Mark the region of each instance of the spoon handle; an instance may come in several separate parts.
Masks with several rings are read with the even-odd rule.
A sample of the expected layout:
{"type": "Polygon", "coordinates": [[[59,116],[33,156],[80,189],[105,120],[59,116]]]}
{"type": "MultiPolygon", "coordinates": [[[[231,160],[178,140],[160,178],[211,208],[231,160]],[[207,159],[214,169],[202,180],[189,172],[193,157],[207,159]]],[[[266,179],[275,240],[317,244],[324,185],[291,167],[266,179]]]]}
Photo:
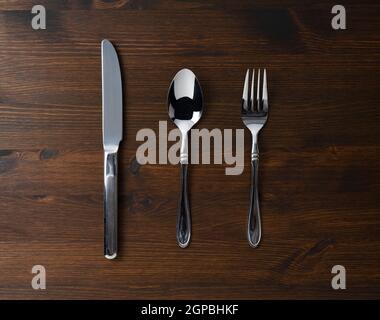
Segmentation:
{"type": "Polygon", "coordinates": [[[177,240],[178,244],[182,249],[188,246],[190,241],[191,235],[191,219],[188,196],[187,179],[188,164],[181,163],[181,176],[180,180],[181,182],[180,191],[180,195],[178,208],[177,219],[177,240]]]}

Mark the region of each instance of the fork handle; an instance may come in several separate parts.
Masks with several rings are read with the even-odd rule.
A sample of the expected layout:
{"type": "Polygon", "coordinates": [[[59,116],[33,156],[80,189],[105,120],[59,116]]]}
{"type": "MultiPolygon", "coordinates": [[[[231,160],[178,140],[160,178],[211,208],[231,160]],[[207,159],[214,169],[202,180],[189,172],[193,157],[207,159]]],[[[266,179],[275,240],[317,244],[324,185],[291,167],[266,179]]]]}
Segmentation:
{"type": "Polygon", "coordinates": [[[255,248],[258,246],[261,239],[261,223],[259,201],[258,179],[259,167],[259,153],[258,148],[257,141],[254,141],[252,150],[251,167],[251,178],[250,201],[250,205],[248,217],[248,230],[247,234],[249,243],[251,247],[255,248]]]}
{"type": "Polygon", "coordinates": [[[191,236],[191,219],[189,201],[188,197],[187,178],[188,164],[181,163],[181,176],[180,181],[181,181],[179,202],[177,216],[177,224],[176,228],[177,234],[177,239],[178,245],[182,248],[186,248],[189,244],[191,236]]]}

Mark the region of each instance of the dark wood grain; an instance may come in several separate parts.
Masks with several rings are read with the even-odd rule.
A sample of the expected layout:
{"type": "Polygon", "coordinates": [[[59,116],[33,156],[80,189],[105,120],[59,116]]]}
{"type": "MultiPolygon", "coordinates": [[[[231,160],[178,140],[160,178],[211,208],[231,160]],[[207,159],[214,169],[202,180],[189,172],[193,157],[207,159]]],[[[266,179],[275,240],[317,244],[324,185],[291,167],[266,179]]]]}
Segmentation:
{"type": "Polygon", "coordinates": [[[332,2],[326,1],[104,1],[38,1],[47,7],[47,31],[33,31],[30,25],[33,0],[4,0],[0,5],[0,299],[88,299],[142,299],[146,298],[185,299],[358,298],[380,298],[380,18],[380,4],[376,1],[346,1],[348,30],[335,31],[330,27],[332,2]],[[190,181],[193,234],[191,246],[185,250],[178,248],[175,237],[176,208],[179,183],[179,167],[170,165],[138,165],[135,160],[137,131],[142,128],[158,129],[158,120],[167,120],[166,97],[168,85],[176,71],[185,66],[194,70],[202,84],[207,110],[197,128],[243,128],[239,112],[245,68],[266,66],[269,72],[270,118],[260,140],[260,184],[264,234],[261,246],[255,251],[247,245],[246,232],[250,168],[249,159],[250,137],[245,131],[245,170],[241,176],[224,175],[225,165],[193,165],[190,170],[190,181]],[[101,116],[100,42],[104,37],[113,41],[119,53],[125,80],[125,134],[120,156],[120,257],[113,262],[103,259],[103,233],[102,190],[103,167],[101,116]],[[31,267],[40,263],[47,268],[47,291],[36,291],[31,288],[31,267]],[[338,263],[347,268],[347,290],[331,290],[331,268],[338,263]]]}

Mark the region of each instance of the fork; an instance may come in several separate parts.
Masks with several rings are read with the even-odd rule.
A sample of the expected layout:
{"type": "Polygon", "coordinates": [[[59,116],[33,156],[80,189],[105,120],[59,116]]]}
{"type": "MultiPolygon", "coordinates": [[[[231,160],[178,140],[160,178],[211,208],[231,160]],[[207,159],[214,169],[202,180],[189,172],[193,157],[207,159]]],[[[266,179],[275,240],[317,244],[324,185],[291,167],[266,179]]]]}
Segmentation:
{"type": "Polygon", "coordinates": [[[252,135],[251,168],[251,177],[250,204],[248,218],[248,227],[247,234],[249,243],[253,248],[257,247],[261,239],[262,230],[261,229],[261,223],[259,202],[258,179],[259,156],[258,141],[258,135],[260,131],[264,126],[268,117],[268,102],[267,83],[266,68],[263,72],[262,86],[260,86],[260,69],[258,70],[256,94],[256,102],[255,99],[255,71],[253,68],[252,75],[251,87],[249,91],[249,84],[250,72],[248,68],[246,73],[242,98],[241,117],[244,124],[250,131],[252,135]]]}

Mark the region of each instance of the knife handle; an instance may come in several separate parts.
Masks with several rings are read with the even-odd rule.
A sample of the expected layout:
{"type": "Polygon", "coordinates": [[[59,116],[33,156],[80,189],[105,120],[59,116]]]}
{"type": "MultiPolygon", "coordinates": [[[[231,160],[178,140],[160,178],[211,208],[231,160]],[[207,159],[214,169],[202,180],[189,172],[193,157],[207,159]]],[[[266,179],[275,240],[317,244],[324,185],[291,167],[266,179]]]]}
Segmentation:
{"type": "Polygon", "coordinates": [[[259,153],[257,141],[255,137],[252,149],[251,170],[251,178],[250,201],[250,205],[248,217],[248,229],[247,231],[248,241],[251,247],[256,248],[259,244],[261,237],[262,230],[261,229],[261,219],[260,214],[258,181],[259,167],[259,153]]]}
{"type": "Polygon", "coordinates": [[[112,259],[116,258],[117,254],[117,226],[118,228],[117,219],[118,212],[117,197],[117,152],[107,152],[106,150],[104,158],[104,254],[107,259],[112,259]]]}
{"type": "Polygon", "coordinates": [[[178,210],[177,217],[177,240],[178,244],[182,249],[188,246],[190,241],[191,235],[191,219],[189,203],[188,197],[187,178],[188,164],[181,163],[181,175],[180,182],[181,180],[180,190],[180,194],[178,210]]]}

